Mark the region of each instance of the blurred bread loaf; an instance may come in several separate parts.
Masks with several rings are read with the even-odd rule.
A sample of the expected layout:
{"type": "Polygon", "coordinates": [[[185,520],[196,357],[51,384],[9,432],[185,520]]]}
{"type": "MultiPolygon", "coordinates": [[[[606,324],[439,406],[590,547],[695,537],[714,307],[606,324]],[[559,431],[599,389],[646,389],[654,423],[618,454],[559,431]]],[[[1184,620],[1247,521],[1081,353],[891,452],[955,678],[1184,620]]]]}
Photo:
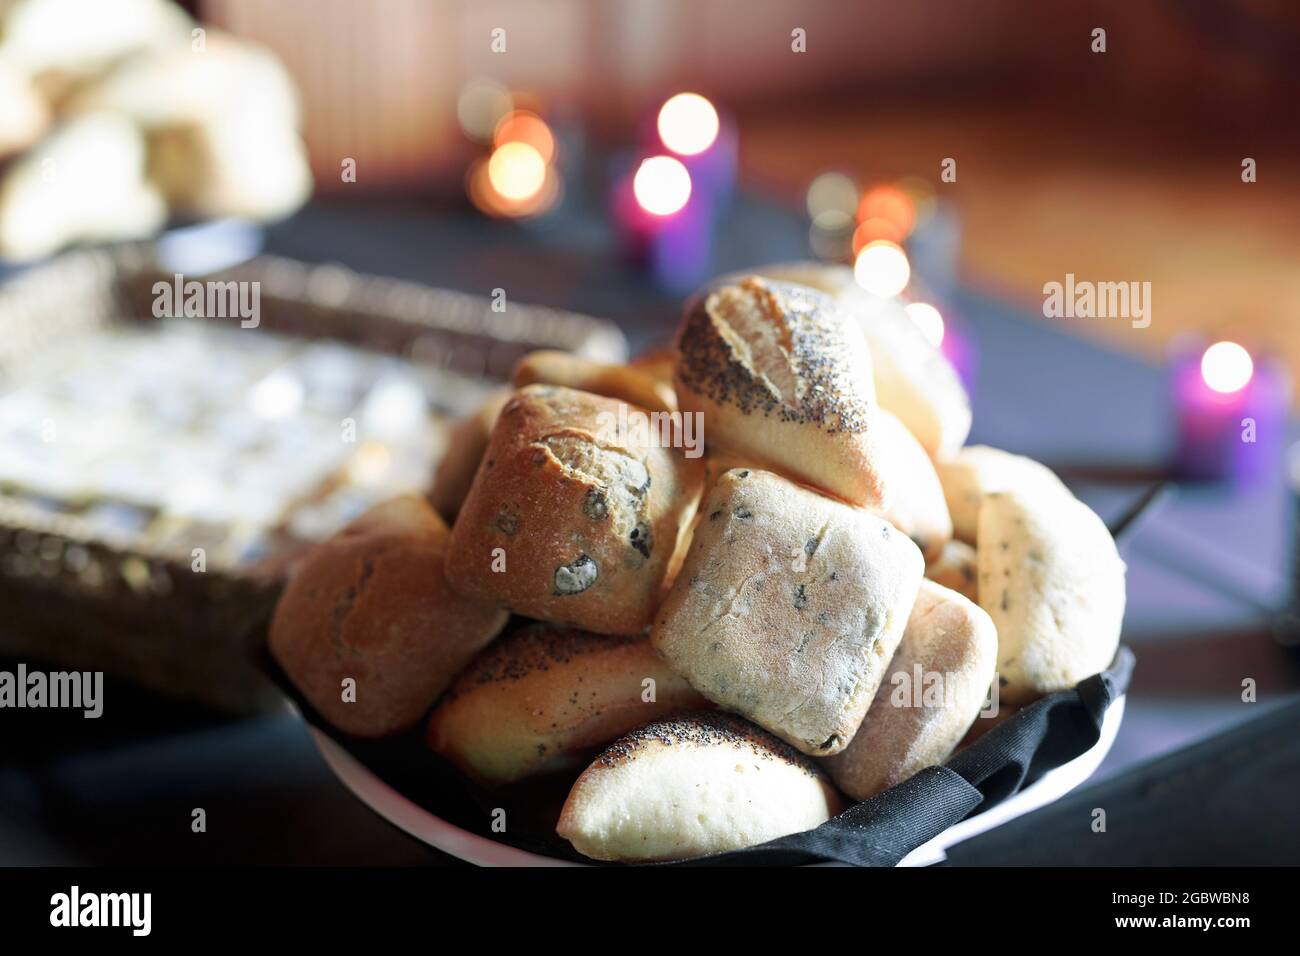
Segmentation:
{"type": "Polygon", "coordinates": [[[179,5],[168,0],[5,0],[0,3],[0,57],[31,78],[48,101],[58,104],[63,98],[133,54],[164,45],[190,42],[193,23],[179,5]]]}
{"type": "Polygon", "coordinates": [[[984,445],[972,445],[960,449],[955,455],[937,462],[936,468],[948,505],[956,538],[971,544],[976,543],[981,504],[985,495],[1001,491],[1040,491],[1070,496],[1070,492],[1051,470],[1033,459],[984,445]]]}
{"type": "Polygon", "coordinates": [[[40,95],[29,77],[0,56],[0,160],[29,147],[41,137],[50,122],[50,111],[46,102],[40,95]]]}
{"type": "Polygon", "coordinates": [[[1117,651],[1125,604],[1125,566],[1107,529],[1098,516],[1072,496],[1041,490],[985,494],[980,512],[978,544],[979,602],[992,619],[998,632],[1000,693],[1002,702],[1021,705],[1049,693],[1074,687],[1078,682],[1107,668],[1117,651]]]}
{"type": "Polygon", "coordinates": [[[290,77],[276,58],[267,51],[211,29],[205,32],[202,50],[195,50],[190,39],[153,49],[123,63],[96,84],[76,94],[68,108],[71,112],[108,110],[130,117],[146,132],[149,142],[149,175],[174,209],[196,216],[238,216],[261,220],[280,218],[302,205],[310,192],[312,180],[298,132],[300,120],[297,98],[290,77]]]}
{"type": "Polygon", "coordinates": [[[739,849],[819,826],[839,811],[842,803],[827,779],[810,759],[732,714],[708,713],[652,723],[614,742],[586,769],[570,791],[556,831],[584,855],[594,859],[627,862],[686,859],[739,849]]]}
{"type": "Polygon", "coordinates": [[[519,390],[502,409],[474,483],[457,519],[447,560],[447,579],[465,597],[502,606],[526,616],[606,634],[638,634],[650,624],[673,555],[688,528],[702,489],[703,463],[661,443],[646,431],[618,429],[620,401],[558,386],[532,385],[519,390]]]}
{"type": "Polygon", "coordinates": [[[962,446],[970,432],[972,417],[969,399],[958,376],[939,350],[935,348],[896,301],[870,295],[856,281],[851,267],[810,262],[792,262],[761,267],[757,272],[775,279],[802,284],[823,291],[860,325],[872,355],[876,399],[881,407],[897,416],[933,458],[950,455],[962,446]]]}
{"type": "Polygon", "coordinates": [[[436,469],[429,495],[431,506],[448,522],[453,522],[471,487],[501,409],[512,394],[508,389],[501,389],[493,394],[472,414],[456,423],[450,430],[446,449],[436,469]]]}
{"type": "Polygon", "coordinates": [[[464,671],[432,713],[428,728],[429,745],[477,780],[491,784],[509,783],[531,775],[571,766],[579,757],[627,732],[674,711],[706,707],[708,702],[655,656],[645,636],[609,636],[529,622],[510,631],[482,653],[464,671]]]}
{"type": "Polygon", "coordinates": [[[422,498],[405,497],[376,506],[316,548],[295,568],[275,609],[269,639],[271,653],[300,692],[331,725],[359,737],[381,737],[410,727],[417,723],[465,664],[502,629],[508,616],[502,611],[466,600],[449,589],[442,572],[450,539],[445,525],[422,498]],[[346,699],[343,682],[350,677],[355,683],[355,700],[346,699]]]}
{"type": "Polygon", "coordinates": [[[622,400],[651,411],[673,411],[678,407],[672,387],[648,373],[627,365],[609,365],[566,352],[551,350],[539,350],[524,356],[513,371],[513,383],[517,388],[533,384],[559,385],[622,400]]]}
{"type": "Polygon", "coordinates": [[[657,615],[651,639],[660,655],[707,698],[750,719],[806,753],[820,755],[842,751],[857,730],[900,639],[923,574],[924,561],[915,544],[880,518],[759,470],[737,469],[723,474],[706,496],[684,566],[657,615]]]}
{"type": "Polygon", "coordinates": [[[146,179],[146,147],[138,128],[127,119],[112,113],[91,113],[68,120],[38,145],[17,157],[0,172],[0,257],[23,261],[38,259],[72,243],[146,237],[161,227],[168,211],[161,195],[146,179]]]}
{"type": "Polygon", "coordinates": [[[825,759],[824,764],[840,790],[856,800],[864,800],[907,779],[925,767],[944,763],[961,741],[983,707],[994,677],[997,654],[997,636],[988,614],[960,594],[927,580],[922,582],[900,644],[862,724],[846,750],[825,759]]]}
{"type": "Polygon", "coordinates": [[[855,504],[878,508],[888,506],[870,358],[863,339],[826,296],[804,287],[750,277],[708,288],[687,305],[677,344],[679,355],[675,378],[678,403],[684,412],[702,412],[708,452],[751,460],[855,504]]]}

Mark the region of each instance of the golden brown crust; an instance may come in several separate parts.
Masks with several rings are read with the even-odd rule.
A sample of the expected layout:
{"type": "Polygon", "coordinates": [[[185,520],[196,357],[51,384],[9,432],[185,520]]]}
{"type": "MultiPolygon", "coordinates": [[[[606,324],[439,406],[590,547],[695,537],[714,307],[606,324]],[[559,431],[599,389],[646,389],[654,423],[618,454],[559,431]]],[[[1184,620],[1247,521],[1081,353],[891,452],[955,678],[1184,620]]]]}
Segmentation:
{"type": "Polygon", "coordinates": [[[501,611],[465,600],[447,586],[442,569],[449,539],[446,526],[422,499],[407,497],[377,506],[314,550],[297,567],[275,609],[269,639],[271,653],[312,706],[335,727],[353,735],[377,738],[415,725],[466,662],[502,628],[507,616],[501,611]],[[355,680],[355,700],[345,700],[343,681],[355,680]]]}
{"type": "Polygon", "coordinates": [[[605,634],[639,633],[649,625],[664,578],[684,537],[702,489],[703,464],[642,434],[618,434],[613,424],[626,405],[615,400],[558,386],[534,386],[520,390],[503,409],[476,479],[455,526],[447,562],[447,579],[466,597],[499,604],[526,616],[605,634]]]}
{"type": "Polygon", "coordinates": [[[551,350],[539,350],[524,356],[515,367],[512,378],[516,389],[533,384],[559,385],[621,400],[652,411],[673,411],[678,407],[672,387],[645,371],[628,366],[604,364],[569,353],[551,350]]]}
{"type": "Polygon", "coordinates": [[[609,636],[530,622],[511,631],[481,654],[460,676],[432,714],[428,729],[429,744],[476,779],[487,784],[509,783],[534,774],[563,768],[631,729],[675,711],[709,706],[707,701],[656,657],[644,636],[609,636]]]}
{"type": "Polygon", "coordinates": [[[428,497],[435,511],[448,522],[453,522],[469,491],[500,411],[511,394],[510,390],[504,388],[496,392],[473,413],[455,424],[449,432],[446,449],[436,471],[428,497]]]}

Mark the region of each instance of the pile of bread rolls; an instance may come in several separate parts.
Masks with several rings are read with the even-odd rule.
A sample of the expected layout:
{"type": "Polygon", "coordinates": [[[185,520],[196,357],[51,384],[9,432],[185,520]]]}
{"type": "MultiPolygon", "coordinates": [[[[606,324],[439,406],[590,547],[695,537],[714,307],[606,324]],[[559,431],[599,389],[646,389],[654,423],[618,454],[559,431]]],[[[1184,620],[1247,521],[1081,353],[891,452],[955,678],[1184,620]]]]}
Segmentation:
{"type": "Polygon", "coordinates": [[[300,119],[296,94],[286,71],[269,51],[197,24],[172,0],[3,0],[0,4],[0,259],[32,261],[74,243],[143,238],[159,230],[169,218],[241,217],[264,221],[289,214],[305,201],[313,184],[298,129],[300,119]]]}
{"type": "Polygon", "coordinates": [[[843,809],[948,758],[981,719],[1063,689],[1107,667],[1116,651],[1124,605],[1124,567],[1105,525],[1041,464],[988,447],[963,447],[972,420],[967,399],[953,371],[905,316],[871,308],[841,268],[791,264],[718,280],[688,303],[674,346],[614,368],[559,353],[534,353],[515,370],[514,388],[461,425],[427,501],[407,498],[375,509],[311,554],[294,573],[275,612],[269,645],[285,672],[323,717],[344,733],[375,738],[423,727],[426,744],[482,787],[502,788],[541,774],[567,774],[572,783],[556,831],[585,857],[626,862],[685,859],[742,848],[815,827],[843,809]]]}

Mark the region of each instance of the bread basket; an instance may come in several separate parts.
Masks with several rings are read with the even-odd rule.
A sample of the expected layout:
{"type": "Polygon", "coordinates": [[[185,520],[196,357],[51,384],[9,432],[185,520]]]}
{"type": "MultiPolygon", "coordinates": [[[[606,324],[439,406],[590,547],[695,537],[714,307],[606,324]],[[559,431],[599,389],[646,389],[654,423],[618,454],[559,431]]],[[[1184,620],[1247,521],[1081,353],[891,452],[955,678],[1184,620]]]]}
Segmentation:
{"type": "MultiPolygon", "coordinates": [[[[110,500],[63,500],[40,489],[0,483],[0,654],[120,675],[168,695],[195,700],[233,712],[251,712],[276,706],[281,701],[273,686],[247,661],[256,644],[255,625],[272,607],[292,542],[242,561],[213,561],[201,575],[191,567],[192,536],[178,535],[162,542],[133,529],[107,530],[88,519],[89,510],[123,504],[110,500]]],[[[259,284],[261,329],[295,340],[332,343],[367,354],[401,357],[427,371],[437,391],[435,409],[449,419],[469,411],[483,390],[505,381],[518,357],[537,348],[565,349],[613,362],[626,357],[623,334],[609,322],[557,310],[511,303],[503,313],[485,298],[394,279],[362,275],[333,264],[315,265],[264,255],[202,279],[259,284]]],[[[0,288],[0,312],[7,332],[0,339],[0,404],[26,384],[32,368],[42,368],[105,329],[128,328],[150,336],[157,328],[155,283],[174,281],[151,243],[69,254],[7,278],[0,288]]]]}

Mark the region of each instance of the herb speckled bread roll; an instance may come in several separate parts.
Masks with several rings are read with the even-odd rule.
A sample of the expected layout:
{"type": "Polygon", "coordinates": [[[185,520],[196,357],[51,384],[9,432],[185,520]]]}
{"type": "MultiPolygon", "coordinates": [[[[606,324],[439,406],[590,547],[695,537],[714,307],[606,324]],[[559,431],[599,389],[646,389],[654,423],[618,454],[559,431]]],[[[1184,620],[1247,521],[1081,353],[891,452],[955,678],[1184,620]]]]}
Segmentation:
{"type": "Polygon", "coordinates": [[[584,855],[594,859],[633,862],[676,860],[710,855],[757,845],[785,835],[815,828],[839,812],[842,802],[825,776],[810,759],[739,718],[722,712],[684,716],[651,724],[615,742],[578,778],[563,808],[556,831],[584,855]]]}
{"type": "Polygon", "coordinates": [[[957,538],[971,544],[976,544],[980,509],[984,496],[993,492],[1014,491],[1057,493],[1072,496],[1068,489],[1050,469],[1033,459],[984,445],[971,445],[963,448],[950,458],[937,462],[936,468],[945,496],[957,538]]]}
{"type": "Polygon", "coordinates": [[[438,465],[429,494],[430,502],[439,515],[449,522],[454,520],[471,487],[501,409],[512,393],[506,388],[493,394],[472,414],[453,425],[449,433],[446,449],[438,465]]]}
{"type": "Polygon", "coordinates": [[[882,465],[889,477],[889,483],[894,492],[890,506],[879,514],[917,543],[927,561],[937,558],[952,537],[953,528],[943,490],[930,457],[916,439],[894,415],[882,409],[877,413],[883,450],[882,465]]]}
{"type": "Polygon", "coordinates": [[[1125,604],[1125,566],[1107,529],[1096,513],[1071,496],[1054,493],[1001,492],[985,495],[980,513],[978,552],[980,604],[991,617],[998,632],[1000,697],[1005,704],[1023,704],[1049,693],[1074,687],[1078,682],[1105,669],[1111,663],[1118,646],[1125,604]]]}
{"type": "Polygon", "coordinates": [[[847,749],[823,761],[839,789],[856,800],[864,800],[905,780],[923,768],[943,763],[960,743],[982,709],[994,677],[997,654],[997,636],[988,614],[960,594],[929,581],[923,581],[901,642],[866,717],[847,749]]]}
{"type": "Polygon", "coordinates": [[[705,708],[709,703],[655,655],[646,637],[608,636],[531,622],[511,630],[472,661],[434,710],[428,726],[429,745],[473,778],[487,784],[508,784],[534,774],[565,768],[624,733],[676,711],[705,708]],[[643,681],[653,680],[653,701],[643,681]]]}
{"type": "Polygon", "coordinates": [[[812,289],[751,277],[707,289],[687,305],[678,339],[677,398],[683,411],[703,413],[705,437],[710,453],[751,460],[855,504],[878,508],[887,507],[889,495],[881,464],[871,359],[864,340],[827,297],[812,289]]]}
{"type": "Polygon", "coordinates": [[[843,750],[860,724],[899,641],[922,578],[924,562],[914,543],[882,519],[762,471],[738,468],[723,475],[706,496],[685,563],[656,618],[652,639],[658,653],[699,691],[722,706],[740,713],[805,752],[819,756],[843,750]]]}
{"type": "Polygon", "coordinates": [[[270,651],[297,688],[328,722],[346,733],[373,738],[403,730],[417,723],[465,664],[502,629],[508,616],[502,611],[466,600],[448,588],[442,571],[450,537],[444,523],[421,498],[405,496],[374,507],[310,553],[293,572],[276,607],[269,635],[270,651]],[[355,679],[355,701],[344,701],[343,680],[355,679]]]}
{"type": "Polygon", "coordinates": [[[871,296],[856,281],[851,267],[810,262],[793,262],[762,267],[753,271],[779,280],[803,284],[825,292],[860,325],[872,355],[876,396],[881,407],[897,416],[933,458],[951,454],[961,447],[970,433],[972,414],[969,399],[959,377],[944,356],[925,336],[896,300],[871,296]]]}
{"type": "Polygon", "coordinates": [[[501,412],[475,481],[454,527],[446,564],[448,581],[465,597],[502,606],[526,616],[605,634],[636,634],[649,626],[673,555],[689,526],[702,490],[703,460],[660,445],[646,432],[617,433],[620,401],[558,386],[533,385],[516,392],[501,412]]]}
{"type": "Polygon", "coordinates": [[[533,384],[559,385],[622,400],[651,411],[673,411],[678,407],[672,387],[649,372],[625,365],[608,365],[566,352],[551,350],[539,350],[524,356],[514,368],[513,383],[517,388],[533,384]]]}
{"type": "Polygon", "coordinates": [[[978,571],[976,550],[970,545],[960,540],[951,540],[945,544],[941,554],[927,565],[925,574],[926,578],[961,594],[971,601],[978,604],[978,571]]]}

